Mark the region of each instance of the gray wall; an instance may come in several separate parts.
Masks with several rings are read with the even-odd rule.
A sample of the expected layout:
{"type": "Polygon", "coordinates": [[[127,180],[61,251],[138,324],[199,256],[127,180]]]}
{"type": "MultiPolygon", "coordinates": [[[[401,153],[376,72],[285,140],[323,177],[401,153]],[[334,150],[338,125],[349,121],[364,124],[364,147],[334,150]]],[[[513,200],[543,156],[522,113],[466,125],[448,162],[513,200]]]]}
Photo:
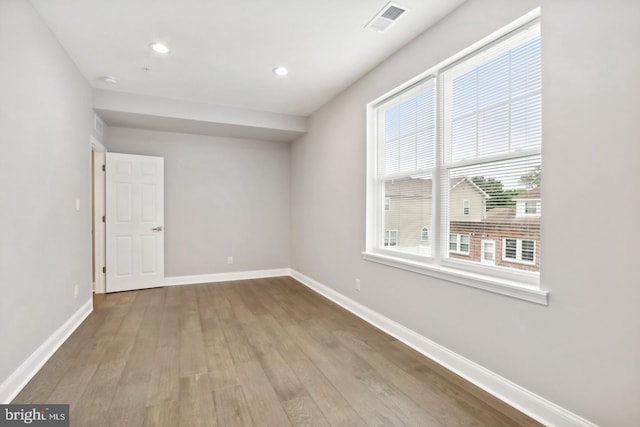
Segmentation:
{"type": "Polygon", "coordinates": [[[290,143],[245,140],[111,127],[108,131],[106,145],[109,151],[133,154],[161,156],[165,158],[165,273],[166,277],[289,267],[290,229],[290,143]],[[234,265],[227,265],[227,256],[234,256],[234,265]]]}
{"type": "Polygon", "coordinates": [[[1,0],[0,6],[0,129],[0,295],[0,384],[57,329],[91,297],[90,174],[90,155],[91,93],[87,83],[29,3],[23,0],[1,0]],[[81,210],[76,212],[75,199],[80,199],[81,210]],[[74,284],[79,286],[78,298],[74,299],[74,284]]]}
{"type": "Polygon", "coordinates": [[[467,2],[311,116],[309,133],[292,144],[292,268],[328,286],[555,403],[603,426],[630,426],[640,420],[640,272],[638,268],[640,155],[640,88],[636,81],[640,71],[640,2],[633,0],[600,1],[596,0],[475,0],[467,2]],[[544,195],[542,287],[550,291],[550,304],[546,307],[364,261],[360,257],[365,245],[365,104],[542,4],[543,70],[543,144],[544,195]],[[354,291],[354,278],[362,279],[362,291],[354,291]]]}

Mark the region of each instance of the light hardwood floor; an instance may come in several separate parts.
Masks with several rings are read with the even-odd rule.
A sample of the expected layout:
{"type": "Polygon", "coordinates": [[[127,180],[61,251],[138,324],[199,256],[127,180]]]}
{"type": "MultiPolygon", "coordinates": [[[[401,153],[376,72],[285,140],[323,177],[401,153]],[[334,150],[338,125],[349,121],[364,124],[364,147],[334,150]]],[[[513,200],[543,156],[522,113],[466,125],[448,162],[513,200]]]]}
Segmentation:
{"type": "Polygon", "coordinates": [[[539,424],[288,277],[151,289],[95,296],[94,311],[54,355],[15,399],[13,403],[70,403],[71,426],[298,426],[531,426],[539,424]]]}

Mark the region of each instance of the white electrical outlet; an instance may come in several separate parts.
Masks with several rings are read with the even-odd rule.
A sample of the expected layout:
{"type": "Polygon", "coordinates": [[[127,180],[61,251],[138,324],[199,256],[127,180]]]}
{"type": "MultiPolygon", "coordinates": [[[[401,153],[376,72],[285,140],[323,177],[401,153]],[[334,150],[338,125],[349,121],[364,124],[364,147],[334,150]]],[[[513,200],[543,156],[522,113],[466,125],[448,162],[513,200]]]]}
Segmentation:
{"type": "Polygon", "coordinates": [[[232,265],[234,261],[233,260],[233,256],[228,256],[227,259],[227,264],[232,265]]]}
{"type": "Polygon", "coordinates": [[[358,291],[362,290],[361,289],[361,283],[360,279],[356,278],[355,281],[355,289],[358,291]]]}
{"type": "Polygon", "coordinates": [[[78,297],[79,290],[78,285],[74,285],[74,298],[77,299],[78,297]]]}

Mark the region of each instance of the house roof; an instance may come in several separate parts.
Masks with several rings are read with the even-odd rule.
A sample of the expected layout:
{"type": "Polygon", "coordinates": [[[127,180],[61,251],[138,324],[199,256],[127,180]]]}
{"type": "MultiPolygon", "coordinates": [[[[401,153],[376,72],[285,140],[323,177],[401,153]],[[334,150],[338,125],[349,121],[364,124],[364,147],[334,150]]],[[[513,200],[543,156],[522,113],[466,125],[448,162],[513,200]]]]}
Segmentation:
{"type": "Polygon", "coordinates": [[[479,192],[487,199],[488,199],[492,196],[489,195],[476,184],[471,180],[466,177],[462,177],[464,178],[454,178],[450,180],[450,184],[451,184],[450,190],[452,190],[461,183],[466,181],[468,183],[479,192]]]}
{"type": "Polygon", "coordinates": [[[541,198],[541,194],[539,186],[537,186],[513,198],[513,200],[530,199],[539,199],[541,198]]]}
{"type": "MultiPolygon", "coordinates": [[[[409,196],[432,197],[432,179],[416,178],[411,178],[403,178],[390,181],[393,183],[387,181],[386,190],[386,195],[391,196],[398,195],[409,196]]],[[[468,183],[473,188],[479,192],[485,199],[489,199],[491,196],[481,189],[480,187],[467,177],[450,179],[450,190],[452,190],[459,185],[464,182],[468,183]]]]}

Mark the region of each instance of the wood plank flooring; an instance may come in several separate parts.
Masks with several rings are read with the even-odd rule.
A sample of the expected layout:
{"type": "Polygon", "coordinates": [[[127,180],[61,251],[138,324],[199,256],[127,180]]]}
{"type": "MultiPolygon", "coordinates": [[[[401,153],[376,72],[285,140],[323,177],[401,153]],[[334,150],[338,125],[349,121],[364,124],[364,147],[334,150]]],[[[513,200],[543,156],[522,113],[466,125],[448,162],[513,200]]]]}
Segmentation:
{"type": "Polygon", "coordinates": [[[539,424],[288,277],[151,289],[95,296],[94,311],[53,356],[15,399],[13,403],[70,403],[72,426],[418,426],[534,426],[539,424]]]}

